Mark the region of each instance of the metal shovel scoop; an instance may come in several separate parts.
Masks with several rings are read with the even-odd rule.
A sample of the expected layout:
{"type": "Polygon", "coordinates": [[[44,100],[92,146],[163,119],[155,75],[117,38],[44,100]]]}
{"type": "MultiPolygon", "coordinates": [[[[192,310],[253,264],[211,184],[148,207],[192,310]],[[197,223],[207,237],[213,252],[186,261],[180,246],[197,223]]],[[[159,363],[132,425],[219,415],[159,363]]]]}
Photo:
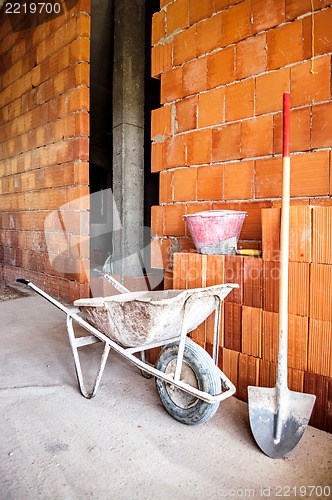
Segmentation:
{"type": "Polygon", "coordinates": [[[288,389],[287,380],[288,322],[288,270],[290,183],[290,93],[285,93],[283,97],[283,170],[282,193],[282,204],[280,246],[280,271],[279,294],[279,346],[276,384],[274,388],[264,388],[248,386],[249,417],[252,433],[258,445],[265,454],[272,458],[281,458],[293,450],[303,435],[311,415],[316,396],[292,391],[288,389]]]}

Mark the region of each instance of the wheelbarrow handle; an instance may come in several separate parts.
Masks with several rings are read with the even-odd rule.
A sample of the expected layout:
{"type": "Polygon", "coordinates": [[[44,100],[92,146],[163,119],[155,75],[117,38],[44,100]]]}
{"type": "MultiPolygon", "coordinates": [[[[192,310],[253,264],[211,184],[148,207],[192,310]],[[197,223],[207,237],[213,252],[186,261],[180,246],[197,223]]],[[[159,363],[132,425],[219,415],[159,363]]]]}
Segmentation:
{"type": "Polygon", "coordinates": [[[23,278],[16,278],[16,282],[23,283],[21,284],[29,285],[30,281],[23,278]]]}

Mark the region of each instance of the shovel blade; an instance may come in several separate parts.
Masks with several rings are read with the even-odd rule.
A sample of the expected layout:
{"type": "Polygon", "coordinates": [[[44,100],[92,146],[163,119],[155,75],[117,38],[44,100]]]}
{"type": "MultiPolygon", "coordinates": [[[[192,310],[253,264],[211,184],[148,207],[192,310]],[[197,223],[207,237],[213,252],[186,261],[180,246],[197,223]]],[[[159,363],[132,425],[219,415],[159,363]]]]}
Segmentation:
{"type": "Polygon", "coordinates": [[[282,458],[293,450],[299,442],[303,435],[309,421],[315,400],[315,395],[301,393],[288,390],[286,394],[280,397],[280,394],[276,388],[265,388],[250,386],[248,388],[249,416],[252,433],[258,445],[265,454],[272,458],[282,458]],[[278,409],[281,428],[281,433],[278,440],[277,431],[278,409]]]}

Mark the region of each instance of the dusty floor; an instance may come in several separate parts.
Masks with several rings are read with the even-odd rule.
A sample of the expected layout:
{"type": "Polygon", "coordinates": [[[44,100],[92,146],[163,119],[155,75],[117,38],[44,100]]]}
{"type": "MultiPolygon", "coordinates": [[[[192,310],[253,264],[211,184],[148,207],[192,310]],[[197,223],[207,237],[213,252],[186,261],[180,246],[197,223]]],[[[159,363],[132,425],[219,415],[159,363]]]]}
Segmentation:
{"type": "Polygon", "coordinates": [[[0,281],[0,301],[10,300],[27,295],[27,292],[24,290],[20,290],[17,286],[9,285],[9,284],[2,281],[0,281]]]}
{"type": "MultiPolygon", "coordinates": [[[[273,460],[263,455],[254,442],[250,431],[246,404],[231,397],[222,404],[217,413],[208,423],[195,427],[189,427],[177,422],[166,413],[158,398],[153,380],[144,379],[133,365],[113,354],[107,364],[100,389],[93,400],[85,400],[78,391],[63,313],[40,297],[31,296],[0,302],[1,373],[0,386],[0,500],[71,499],[151,499],[270,498],[286,497],[297,498],[327,498],[332,496],[332,436],[309,426],[300,443],[286,459],[273,460]]],[[[100,344],[82,348],[82,361],[91,376],[100,354],[100,344]]]]}

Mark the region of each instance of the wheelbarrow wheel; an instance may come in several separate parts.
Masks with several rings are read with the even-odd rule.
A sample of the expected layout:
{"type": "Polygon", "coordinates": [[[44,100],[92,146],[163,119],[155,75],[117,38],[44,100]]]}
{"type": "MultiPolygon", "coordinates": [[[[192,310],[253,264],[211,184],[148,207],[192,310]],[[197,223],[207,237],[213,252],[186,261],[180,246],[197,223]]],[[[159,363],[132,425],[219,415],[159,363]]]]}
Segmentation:
{"type": "MultiPolygon", "coordinates": [[[[158,393],[162,403],[166,410],[172,417],[181,422],[188,425],[194,425],[206,422],[214,415],[219,406],[219,402],[213,403],[208,403],[169,384],[160,379],[156,378],[156,385],[158,393]]],[[[181,380],[200,390],[213,395],[221,393],[221,380],[217,369],[212,359],[205,350],[188,338],[187,337],[185,345],[181,375],[181,380]]],[[[177,360],[178,350],[178,343],[171,343],[163,348],[158,357],[155,365],[157,369],[167,374],[174,374],[177,360]]]]}

